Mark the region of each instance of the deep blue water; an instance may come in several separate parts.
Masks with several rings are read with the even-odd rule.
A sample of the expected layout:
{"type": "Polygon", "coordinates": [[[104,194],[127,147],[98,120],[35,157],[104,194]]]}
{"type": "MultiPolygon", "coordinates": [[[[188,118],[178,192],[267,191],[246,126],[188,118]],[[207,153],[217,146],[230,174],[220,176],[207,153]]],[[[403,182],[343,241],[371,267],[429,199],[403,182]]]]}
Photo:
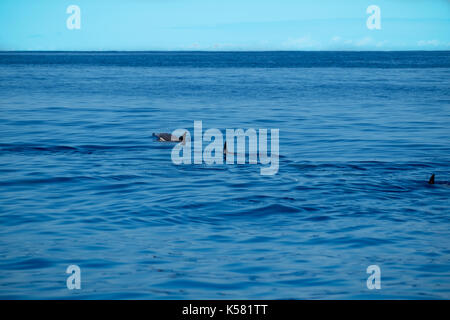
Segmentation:
{"type": "Polygon", "coordinates": [[[189,52],[165,53],[10,53],[0,53],[0,298],[125,299],[311,299],[450,298],[450,187],[442,184],[427,185],[428,176],[435,172],[437,181],[450,181],[450,52],[262,52],[220,53],[189,52]],[[203,128],[280,128],[280,168],[276,176],[260,176],[260,165],[173,165],[170,157],[172,145],[156,143],[150,134],[182,128],[192,130],[194,120],[203,120],[203,128]],[[66,268],[73,263],[81,266],[82,290],[66,289],[66,268]],[[381,290],[366,289],[367,266],[376,264],[381,268],[381,290]]]}

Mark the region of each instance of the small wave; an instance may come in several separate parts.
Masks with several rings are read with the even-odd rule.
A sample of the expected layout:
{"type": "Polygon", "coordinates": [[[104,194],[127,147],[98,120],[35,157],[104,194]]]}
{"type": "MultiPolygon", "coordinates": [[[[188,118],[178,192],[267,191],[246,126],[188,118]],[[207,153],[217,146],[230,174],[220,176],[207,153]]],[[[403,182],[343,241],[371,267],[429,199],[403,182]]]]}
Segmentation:
{"type": "Polygon", "coordinates": [[[2,144],[4,145],[0,145],[0,151],[3,152],[18,152],[22,153],[31,152],[49,152],[53,153],[62,152],[76,152],[80,150],[75,147],[67,146],[50,146],[44,147],[46,146],[26,145],[8,145],[2,144]]]}
{"type": "Polygon", "coordinates": [[[96,152],[128,150],[137,150],[146,149],[148,146],[122,145],[91,145],[69,146],[64,145],[52,146],[31,145],[23,144],[25,145],[9,144],[2,144],[0,147],[0,152],[7,153],[7,152],[16,153],[75,153],[90,154],[96,152]]]}
{"type": "Polygon", "coordinates": [[[244,210],[237,212],[233,213],[233,215],[251,216],[260,217],[268,216],[272,215],[287,214],[297,213],[301,211],[301,210],[295,207],[279,204],[272,204],[265,206],[256,208],[249,210],[244,210]]]}
{"type": "Polygon", "coordinates": [[[56,177],[37,179],[25,179],[5,181],[0,181],[0,186],[16,186],[25,185],[46,184],[58,183],[77,182],[89,180],[95,180],[96,178],[85,176],[73,176],[71,177],[56,177]]]}
{"type": "Polygon", "coordinates": [[[1,265],[1,269],[8,270],[19,270],[38,269],[50,267],[54,265],[54,264],[51,260],[40,258],[29,258],[21,260],[12,263],[4,264],[1,265]]]}

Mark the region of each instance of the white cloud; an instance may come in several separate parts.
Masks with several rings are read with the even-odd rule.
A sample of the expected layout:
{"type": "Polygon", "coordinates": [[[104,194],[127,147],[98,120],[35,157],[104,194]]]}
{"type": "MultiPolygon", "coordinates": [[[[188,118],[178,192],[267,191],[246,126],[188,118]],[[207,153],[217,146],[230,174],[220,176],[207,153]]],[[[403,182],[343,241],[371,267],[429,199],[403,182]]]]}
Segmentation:
{"type": "Polygon", "coordinates": [[[382,40],[384,41],[379,41],[374,45],[379,48],[380,48],[384,46],[390,42],[386,40],[382,40]]]}
{"type": "Polygon", "coordinates": [[[340,42],[341,41],[341,37],[337,36],[334,36],[332,39],[333,42],[340,42]]]}
{"type": "Polygon", "coordinates": [[[385,46],[390,42],[386,40],[378,41],[377,41],[370,37],[365,37],[358,39],[345,39],[339,36],[333,36],[330,41],[330,45],[333,47],[352,49],[356,48],[361,49],[361,47],[372,47],[381,48],[385,46]]]}
{"type": "Polygon", "coordinates": [[[373,39],[369,37],[364,37],[364,38],[357,40],[355,44],[358,47],[365,46],[373,44],[373,39]]]}
{"type": "Polygon", "coordinates": [[[293,49],[318,49],[320,46],[320,42],[317,41],[313,39],[308,35],[300,38],[291,38],[284,42],[282,46],[293,49]]]}
{"type": "Polygon", "coordinates": [[[418,46],[437,46],[441,43],[437,40],[421,40],[417,42],[418,46]]]}

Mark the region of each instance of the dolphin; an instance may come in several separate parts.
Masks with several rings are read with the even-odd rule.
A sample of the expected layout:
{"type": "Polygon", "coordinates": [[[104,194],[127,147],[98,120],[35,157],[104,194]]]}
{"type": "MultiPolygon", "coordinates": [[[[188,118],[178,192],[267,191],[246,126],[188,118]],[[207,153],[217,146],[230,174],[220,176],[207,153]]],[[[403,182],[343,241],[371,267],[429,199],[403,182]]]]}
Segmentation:
{"type": "Polygon", "coordinates": [[[432,175],[429,180],[428,183],[431,184],[435,184],[435,174],[432,174],[432,175]]]}
{"type": "Polygon", "coordinates": [[[429,179],[428,184],[437,184],[446,185],[450,185],[450,182],[446,181],[437,181],[436,183],[435,178],[435,174],[433,173],[429,179]]]}
{"type": "Polygon", "coordinates": [[[173,135],[169,133],[153,133],[153,136],[157,137],[157,141],[162,142],[184,142],[186,137],[186,133],[183,134],[183,136],[179,137],[173,135]]]}
{"type": "Polygon", "coordinates": [[[230,153],[227,149],[227,143],[225,142],[224,144],[223,153],[226,158],[226,154],[229,153],[230,153]]]}

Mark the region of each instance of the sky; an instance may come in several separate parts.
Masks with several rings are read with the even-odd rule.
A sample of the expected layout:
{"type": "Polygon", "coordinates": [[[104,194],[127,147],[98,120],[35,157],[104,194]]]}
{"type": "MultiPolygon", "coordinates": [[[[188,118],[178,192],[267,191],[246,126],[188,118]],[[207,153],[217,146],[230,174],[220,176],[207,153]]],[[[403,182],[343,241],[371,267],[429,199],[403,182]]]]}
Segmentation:
{"type": "Polygon", "coordinates": [[[38,0],[0,0],[0,50],[199,50],[220,51],[243,50],[450,50],[450,0],[238,0],[38,0]],[[369,29],[365,23],[371,15],[365,11],[371,4],[380,7],[380,29],[369,29]],[[71,15],[65,11],[71,4],[80,7],[80,29],[69,29],[66,22],[71,15]]]}

